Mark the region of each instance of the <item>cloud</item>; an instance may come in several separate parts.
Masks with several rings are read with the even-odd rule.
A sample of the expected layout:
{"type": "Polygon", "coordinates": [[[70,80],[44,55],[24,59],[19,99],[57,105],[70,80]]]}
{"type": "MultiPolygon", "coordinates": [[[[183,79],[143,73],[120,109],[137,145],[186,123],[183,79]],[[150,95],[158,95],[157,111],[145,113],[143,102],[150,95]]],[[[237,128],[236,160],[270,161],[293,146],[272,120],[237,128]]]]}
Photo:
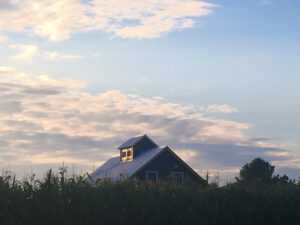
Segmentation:
{"type": "Polygon", "coordinates": [[[226,104],[222,105],[211,105],[207,107],[205,111],[207,112],[205,113],[236,113],[240,111],[236,108],[230,106],[226,104]]]}
{"type": "Polygon", "coordinates": [[[0,42],[3,41],[7,40],[8,38],[6,36],[0,35],[0,42]]]}
{"type": "Polygon", "coordinates": [[[18,49],[20,50],[19,54],[16,55],[12,57],[13,59],[18,60],[22,60],[31,61],[33,57],[37,56],[38,54],[38,47],[34,45],[11,45],[10,47],[14,49],[18,49]]]}
{"type": "Polygon", "coordinates": [[[14,70],[13,69],[13,68],[5,66],[0,66],[0,75],[2,73],[6,73],[6,74],[14,70]]]}
{"type": "Polygon", "coordinates": [[[84,57],[80,55],[64,54],[59,52],[53,51],[46,51],[40,52],[38,46],[32,45],[24,45],[18,44],[20,45],[11,45],[10,48],[17,49],[21,50],[20,51],[19,54],[16,55],[12,57],[13,59],[17,60],[21,60],[30,61],[35,57],[41,57],[48,60],[52,60],[71,59],[76,59],[84,57]]]}
{"type": "Polygon", "coordinates": [[[9,3],[0,1],[0,7],[2,10],[0,16],[0,30],[13,31],[20,31],[31,32],[37,35],[56,41],[69,38],[72,33],[96,30],[100,30],[111,33],[117,36],[125,38],[153,38],[158,37],[165,33],[177,30],[193,27],[197,22],[198,18],[212,13],[211,8],[215,7],[216,5],[201,1],[193,0],[153,0],[143,1],[121,0],[93,0],[89,1],[67,0],[51,1],[53,0],[29,0],[25,1],[13,1],[9,3]]]}
{"type": "Polygon", "coordinates": [[[222,173],[236,171],[245,163],[256,157],[261,157],[279,164],[293,168],[298,161],[293,161],[290,152],[267,143],[262,139],[252,140],[247,137],[245,133],[253,125],[234,121],[212,118],[204,115],[201,107],[164,102],[160,97],[146,98],[133,94],[125,94],[117,90],[112,90],[96,95],[92,95],[84,91],[85,84],[79,81],[54,79],[47,75],[33,75],[19,72],[10,67],[0,67],[0,164],[4,167],[8,165],[21,171],[28,167],[47,168],[57,166],[63,162],[70,163],[74,162],[84,170],[91,170],[93,163],[98,166],[111,156],[118,154],[117,146],[130,137],[146,133],[161,145],[168,145],[194,168],[201,173],[207,169],[222,173]]]}
{"type": "Polygon", "coordinates": [[[76,59],[81,58],[84,56],[78,55],[66,54],[58,53],[60,52],[50,51],[46,51],[43,53],[43,57],[48,60],[52,60],[67,59],[76,59]]]}
{"type": "Polygon", "coordinates": [[[5,10],[3,9],[7,10],[11,10],[15,8],[16,6],[16,2],[17,4],[18,0],[0,0],[0,10],[5,10]]]}

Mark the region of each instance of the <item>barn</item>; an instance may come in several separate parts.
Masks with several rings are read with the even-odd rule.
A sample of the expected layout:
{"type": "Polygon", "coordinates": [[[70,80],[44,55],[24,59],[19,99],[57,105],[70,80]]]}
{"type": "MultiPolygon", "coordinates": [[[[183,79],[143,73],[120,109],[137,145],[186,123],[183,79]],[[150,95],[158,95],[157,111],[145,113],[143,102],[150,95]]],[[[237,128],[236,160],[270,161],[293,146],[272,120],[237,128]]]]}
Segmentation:
{"type": "Polygon", "coordinates": [[[135,179],[155,182],[161,180],[173,179],[181,183],[189,181],[205,184],[207,182],[202,178],[188,165],[167,146],[159,146],[146,135],[131,138],[118,147],[120,155],[109,159],[101,166],[92,173],[91,176],[94,181],[105,178],[115,181],[120,181],[124,179],[135,179]]]}

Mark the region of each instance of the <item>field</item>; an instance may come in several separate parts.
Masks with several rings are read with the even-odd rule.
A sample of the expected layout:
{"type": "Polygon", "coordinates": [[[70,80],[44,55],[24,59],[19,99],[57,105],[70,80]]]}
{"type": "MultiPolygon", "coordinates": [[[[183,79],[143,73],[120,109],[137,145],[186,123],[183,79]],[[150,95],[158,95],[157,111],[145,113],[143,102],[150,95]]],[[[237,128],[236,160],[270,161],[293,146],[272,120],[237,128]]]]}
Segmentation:
{"type": "Polygon", "coordinates": [[[43,179],[34,179],[34,176],[25,180],[17,180],[7,172],[0,177],[0,217],[1,225],[68,225],[125,224],[129,225],[152,224],[180,224],[185,225],[192,224],[215,225],[259,225],[276,224],[281,225],[288,224],[295,225],[300,223],[300,184],[294,181],[263,183],[250,183],[236,182],[220,187],[214,183],[204,187],[194,184],[181,184],[170,182],[149,183],[136,181],[112,182],[106,180],[100,181],[93,185],[88,184],[85,177],[73,175],[68,177],[64,169],[58,174],[53,174],[50,169],[43,179]]]}

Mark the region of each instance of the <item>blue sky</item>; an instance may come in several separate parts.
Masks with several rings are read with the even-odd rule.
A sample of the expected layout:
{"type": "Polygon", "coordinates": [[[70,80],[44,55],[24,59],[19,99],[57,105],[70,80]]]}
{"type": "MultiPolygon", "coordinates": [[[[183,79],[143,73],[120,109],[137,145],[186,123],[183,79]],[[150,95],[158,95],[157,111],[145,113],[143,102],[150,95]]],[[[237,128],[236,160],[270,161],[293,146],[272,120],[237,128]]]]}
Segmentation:
{"type": "Polygon", "coordinates": [[[6,91],[1,93],[2,121],[3,125],[0,129],[0,140],[6,143],[0,153],[4,164],[17,169],[32,167],[41,171],[64,161],[76,163],[79,168],[90,170],[92,163],[99,164],[112,155],[114,146],[133,135],[147,133],[162,144],[168,144],[200,173],[208,169],[217,173],[224,171],[233,176],[241,165],[257,156],[263,157],[275,164],[279,172],[285,172],[293,176],[299,175],[300,155],[299,121],[300,107],[299,100],[300,66],[300,2],[289,0],[284,1],[276,0],[215,1],[175,0],[136,2],[129,0],[116,0],[108,2],[100,0],[79,2],[75,0],[43,1],[0,1],[0,54],[2,86],[6,91]],[[113,109],[117,119],[101,108],[90,107],[90,111],[78,110],[88,102],[97,105],[100,101],[114,102],[113,109]],[[36,135],[49,145],[45,150],[32,151],[37,144],[30,134],[36,135]],[[58,108],[50,115],[38,116],[62,105],[60,99],[66,99],[67,109],[58,108]],[[72,140],[82,147],[74,154],[73,145],[60,144],[56,137],[63,143],[72,140]],[[96,152],[94,157],[79,161],[86,152],[96,152]],[[98,115],[102,120],[96,118],[88,123],[84,118],[91,114],[98,115]],[[21,145],[14,145],[6,139],[9,132],[11,140],[20,140],[21,145]],[[37,104],[32,102],[32,92],[40,100],[37,104]],[[52,106],[37,109],[36,105],[49,104],[49,100],[52,106]],[[17,154],[22,152],[29,159],[18,159],[17,154]],[[126,117],[138,113],[137,120],[126,117]],[[104,125],[104,121],[109,121],[113,126],[104,125]],[[178,141],[171,135],[179,135],[178,141]],[[42,78],[43,74],[47,74],[47,79],[42,78]],[[75,98],[80,98],[81,106],[75,98]],[[199,123],[199,128],[192,126],[199,123]],[[78,128],[75,133],[73,126],[78,128]],[[171,127],[173,132],[167,132],[171,127]]]}

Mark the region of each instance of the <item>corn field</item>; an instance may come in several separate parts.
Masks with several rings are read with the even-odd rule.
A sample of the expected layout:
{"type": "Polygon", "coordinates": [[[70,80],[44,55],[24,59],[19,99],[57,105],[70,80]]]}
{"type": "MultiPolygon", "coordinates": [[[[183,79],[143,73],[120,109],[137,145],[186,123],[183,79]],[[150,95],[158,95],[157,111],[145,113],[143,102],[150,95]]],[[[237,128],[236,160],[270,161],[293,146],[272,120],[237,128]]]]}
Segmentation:
{"type": "Polygon", "coordinates": [[[180,184],[173,182],[165,182],[151,183],[128,180],[121,182],[112,182],[105,180],[100,181],[93,185],[86,181],[87,177],[74,175],[67,177],[65,169],[55,175],[50,169],[43,179],[35,179],[34,176],[22,180],[18,180],[7,172],[0,176],[0,225],[106,225],[113,224],[140,225],[179,224],[186,225],[190,224],[209,225],[275,225],[300,224],[300,185],[295,182],[268,184],[257,184],[247,185],[234,183],[219,187],[215,185],[200,186],[196,184],[180,184]]]}

